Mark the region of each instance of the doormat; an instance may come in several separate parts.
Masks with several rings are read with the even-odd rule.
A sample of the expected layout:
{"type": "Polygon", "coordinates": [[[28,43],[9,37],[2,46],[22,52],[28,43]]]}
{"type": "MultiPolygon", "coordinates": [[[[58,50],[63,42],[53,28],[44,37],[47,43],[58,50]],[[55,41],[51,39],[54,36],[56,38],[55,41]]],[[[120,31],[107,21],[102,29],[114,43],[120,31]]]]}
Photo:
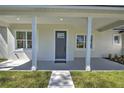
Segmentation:
{"type": "Polygon", "coordinates": [[[55,61],[55,63],[66,63],[66,61],[55,61]]]}

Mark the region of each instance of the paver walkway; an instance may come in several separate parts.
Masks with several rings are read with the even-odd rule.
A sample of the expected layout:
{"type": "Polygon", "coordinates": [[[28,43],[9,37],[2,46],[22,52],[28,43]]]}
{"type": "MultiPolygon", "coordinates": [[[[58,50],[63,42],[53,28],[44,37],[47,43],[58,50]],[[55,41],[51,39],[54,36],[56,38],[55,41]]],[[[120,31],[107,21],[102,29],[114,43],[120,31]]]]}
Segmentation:
{"type": "Polygon", "coordinates": [[[74,85],[72,80],[71,75],[69,71],[52,71],[52,73],[49,83],[48,88],[74,88],[74,85]]]}

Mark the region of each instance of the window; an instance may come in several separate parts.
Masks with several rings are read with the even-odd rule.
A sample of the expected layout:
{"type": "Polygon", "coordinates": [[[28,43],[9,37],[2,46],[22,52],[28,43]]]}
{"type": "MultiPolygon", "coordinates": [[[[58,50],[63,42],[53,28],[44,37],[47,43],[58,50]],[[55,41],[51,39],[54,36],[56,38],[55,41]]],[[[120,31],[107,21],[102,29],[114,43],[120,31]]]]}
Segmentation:
{"type": "Polygon", "coordinates": [[[115,45],[119,45],[121,42],[121,36],[118,34],[114,34],[113,37],[113,44],[115,45]]]}
{"type": "Polygon", "coordinates": [[[85,46],[85,39],[84,35],[77,35],[77,48],[84,48],[85,46]]]}
{"type": "MultiPolygon", "coordinates": [[[[87,36],[85,35],[77,35],[77,46],[76,44],[77,48],[86,48],[86,42],[87,36]]],[[[91,36],[91,49],[93,46],[93,36],[91,36]]]]}
{"type": "Polygon", "coordinates": [[[32,32],[25,32],[17,31],[16,34],[16,47],[19,48],[32,48],[32,32]]]}
{"type": "Polygon", "coordinates": [[[27,48],[32,48],[32,33],[31,32],[27,32],[27,48]]]}
{"type": "MultiPolygon", "coordinates": [[[[93,34],[91,37],[91,43],[90,47],[93,48],[93,34]]],[[[86,44],[87,36],[85,34],[85,47],[86,49],[86,44]]]]}

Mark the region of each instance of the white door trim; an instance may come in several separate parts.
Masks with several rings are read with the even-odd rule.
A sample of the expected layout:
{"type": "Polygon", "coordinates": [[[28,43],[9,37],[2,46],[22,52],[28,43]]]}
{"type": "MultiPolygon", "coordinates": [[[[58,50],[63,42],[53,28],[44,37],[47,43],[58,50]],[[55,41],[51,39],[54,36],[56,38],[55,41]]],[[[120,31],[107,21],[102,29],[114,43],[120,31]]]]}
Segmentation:
{"type": "Polygon", "coordinates": [[[68,57],[69,59],[68,54],[69,54],[68,51],[69,50],[68,47],[68,39],[69,41],[68,37],[69,39],[68,34],[68,29],[55,29],[53,30],[54,32],[54,41],[53,39],[54,43],[53,41],[54,45],[54,61],[59,61],[57,60],[62,61],[68,61],[68,57]],[[56,59],[55,56],[55,51],[56,45],[55,47],[56,42],[55,41],[56,37],[55,33],[56,35],[56,31],[65,31],[66,33],[66,59],[56,59]]]}

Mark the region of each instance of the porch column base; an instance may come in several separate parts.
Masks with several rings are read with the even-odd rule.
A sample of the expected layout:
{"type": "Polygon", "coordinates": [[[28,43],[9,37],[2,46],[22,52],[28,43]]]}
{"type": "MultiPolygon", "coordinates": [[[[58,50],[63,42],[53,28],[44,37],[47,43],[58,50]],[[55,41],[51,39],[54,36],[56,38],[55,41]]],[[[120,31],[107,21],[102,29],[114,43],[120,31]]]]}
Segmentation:
{"type": "Polygon", "coordinates": [[[91,71],[91,67],[90,66],[86,66],[85,70],[87,71],[91,71]]]}
{"type": "Polygon", "coordinates": [[[32,71],[36,71],[37,70],[36,66],[32,66],[31,69],[32,71]]]}

